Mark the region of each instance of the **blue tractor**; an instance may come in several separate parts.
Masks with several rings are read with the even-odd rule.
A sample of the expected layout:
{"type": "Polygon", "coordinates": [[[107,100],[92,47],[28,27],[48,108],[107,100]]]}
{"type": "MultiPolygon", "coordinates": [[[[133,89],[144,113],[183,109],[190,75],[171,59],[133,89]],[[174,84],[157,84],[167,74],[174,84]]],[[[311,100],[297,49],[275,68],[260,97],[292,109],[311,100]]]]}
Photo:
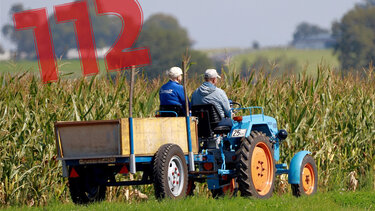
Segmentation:
{"type": "Polygon", "coordinates": [[[207,180],[208,188],[215,198],[224,194],[228,191],[234,193],[238,190],[242,196],[251,196],[257,198],[268,198],[272,195],[274,188],[276,175],[288,174],[288,181],[291,185],[293,195],[297,196],[314,194],[317,190],[317,182],[318,178],[316,164],[309,151],[299,151],[292,159],[288,169],[286,164],[277,164],[280,158],[280,145],[283,140],[287,138],[287,132],[284,130],[278,130],[276,120],[269,116],[264,115],[263,107],[253,107],[243,108],[237,103],[232,103],[232,105],[239,105],[238,108],[232,108],[233,113],[246,110],[250,114],[245,116],[236,116],[229,119],[221,119],[216,107],[212,105],[198,105],[192,107],[192,116],[198,117],[198,132],[200,153],[194,157],[196,169],[195,172],[189,171],[189,181],[187,194],[191,194],[191,190],[193,190],[195,181],[201,182],[207,180]],[[254,110],[259,110],[258,114],[253,114],[254,110]]]}
{"type": "Polygon", "coordinates": [[[163,108],[164,111],[159,111],[161,118],[124,118],[116,120],[85,121],[79,122],[55,122],[56,143],[58,159],[62,161],[63,176],[68,178],[70,192],[73,202],[81,204],[104,200],[106,194],[107,186],[123,186],[153,184],[157,198],[180,198],[192,194],[195,187],[195,182],[207,182],[209,189],[214,197],[222,196],[228,192],[234,194],[238,191],[244,196],[249,196],[257,198],[269,198],[273,193],[276,175],[287,174],[294,196],[314,194],[317,190],[317,170],[315,162],[308,151],[300,151],[292,159],[288,169],[286,164],[276,164],[280,157],[280,144],[287,136],[287,131],[278,129],[276,119],[264,115],[262,107],[232,108],[233,113],[240,111],[248,111],[249,115],[239,115],[226,119],[221,118],[214,105],[198,105],[192,107],[192,116],[178,117],[178,111],[174,113],[175,108],[163,108]],[[119,174],[125,175],[143,172],[140,180],[125,180],[115,176],[119,174]],[[252,114],[256,109],[260,110],[260,114],[252,114]],[[162,117],[172,115],[173,117],[162,117]]]}

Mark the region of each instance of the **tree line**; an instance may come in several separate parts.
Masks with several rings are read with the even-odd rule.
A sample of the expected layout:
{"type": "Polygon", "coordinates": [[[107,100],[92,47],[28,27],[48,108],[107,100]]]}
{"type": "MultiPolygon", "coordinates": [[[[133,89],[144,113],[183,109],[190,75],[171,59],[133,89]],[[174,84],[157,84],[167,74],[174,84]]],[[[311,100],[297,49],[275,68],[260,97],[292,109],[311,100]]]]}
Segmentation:
{"type": "Polygon", "coordinates": [[[336,43],[332,46],[334,49],[334,53],[338,56],[341,66],[342,71],[345,75],[350,72],[361,70],[363,68],[368,68],[375,60],[375,0],[364,0],[349,11],[338,21],[336,21],[332,24],[331,31],[327,29],[324,29],[316,25],[304,22],[298,25],[293,36],[293,42],[303,39],[309,36],[317,35],[323,33],[331,33],[336,43]]]}
{"type": "MultiPolygon", "coordinates": [[[[333,23],[331,30],[325,29],[318,26],[304,22],[298,25],[293,36],[293,42],[300,40],[312,35],[316,35],[322,33],[331,33],[336,42],[333,46],[335,55],[337,53],[343,73],[368,67],[375,59],[375,0],[364,0],[362,3],[358,4],[344,15],[340,20],[333,23]]],[[[192,48],[193,43],[189,37],[186,29],[180,26],[176,18],[172,16],[163,14],[156,14],[151,16],[145,21],[139,37],[135,44],[135,47],[150,47],[152,65],[145,67],[145,74],[150,77],[157,77],[168,68],[172,66],[179,66],[181,63],[181,56],[186,50],[192,48]]],[[[90,0],[89,7],[97,48],[101,48],[107,46],[111,46],[116,40],[120,32],[120,28],[121,22],[118,18],[109,16],[97,16],[92,1],[90,0]]],[[[64,58],[68,50],[77,46],[73,24],[71,23],[56,24],[53,15],[50,15],[49,20],[51,28],[56,55],[58,57],[64,58]]],[[[26,53],[30,59],[35,59],[35,50],[32,30],[22,31],[15,31],[12,22],[2,27],[2,31],[3,35],[16,45],[18,56],[22,53],[26,53]]],[[[190,50],[192,57],[192,61],[196,64],[192,66],[190,74],[201,74],[205,68],[215,67],[219,69],[222,63],[211,59],[204,53],[196,50],[190,50]]],[[[12,17],[14,13],[25,10],[22,4],[14,4],[8,14],[12,17]]],[[[294,61],[287,61],[285,65],[286,68],[294,65],[294,61]]],[[[259,43],[253,43],[253,47],[259,48],[259,43]]],[[[262,57],[255,66],[262,60],[267,60],[262,57]]],[[[4,51],[0,45],[0,52],[4,51]]]]}
{"type": "MultiPolygon", "coordinates": [[[[144,68],[144,73],[148,78],[153,78],[163,74],[166,70],[172,66],[181,66],[182,56],[188,48],[194,63],[189,70],[190,75],[202,74],[204,69],[214,67],[213,61],[204,53],[196,50],[192,50],[192,42],[188,35],[187,30],[181,27],[177,19],[172,16],[161,14],[154,14],[145,21],[140,34],[133,47],[148,47],[150,50],[152,64],[144,68]]],[[[113,16],[97,16],[93,1],[89,1],[89,11],[97,48],[101,48],[113,45],[119,35],[121,28],[121,20],[113,16]]],[[[53,15],[49,16],[49,22],[51,29],[55,52],[58,58],[66,58],[68,49],[77,48],[76,38],[73,23],[67,23],[57,24],[53,15]]],[[[32,30],[15,31],[12,22],[2,27],[2,32],[7,39],[16,44],[16,49],[17,55],[25,54],[28,59],[36,59],[33,35],[32,30]]],[[[9,11],[9,16],[12,17],[14,13],[26,10],[22,4],[14,4],[9,11]]]]}

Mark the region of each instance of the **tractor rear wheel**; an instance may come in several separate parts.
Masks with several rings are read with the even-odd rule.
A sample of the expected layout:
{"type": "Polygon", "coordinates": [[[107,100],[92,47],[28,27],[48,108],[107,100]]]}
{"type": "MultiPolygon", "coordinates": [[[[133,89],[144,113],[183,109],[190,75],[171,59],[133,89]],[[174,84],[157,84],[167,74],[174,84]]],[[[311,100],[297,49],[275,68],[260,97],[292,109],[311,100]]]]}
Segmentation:
{"type": "Polygon", "coordinates": [[[312,195],[316,193],[317,189],[317,183],[318,179],[317,172],[317,168],[314,160],[310,155],[306,155],[303,160],[302,163],[300,173],[301,171],[300,178],[300,184],[291,184],[292,192],[293,195],[298,197],[302,195],[312,195]]]}
{"type": "Polygon", "coordinates": [[[80,168],[78,172],[80,177],[73,178],[69,178],[68,180],[70,193],[72,200],[75,204],[86,204],[99,201],[103,201],[105,199],[106,191],[106,186],[101,184],[96,177],[95,169],[91,168],[85,169],[87,168],[80,168]]]}
{"type": "Polygon", "coordinates": [[[165,144],[159,148],[155,156],[153,169],[154,179],[154,184],[155,194],[156,198],[180,198],[185,197],[187,192],[188,178],[188,173],[186,161],[184,154],[180,147],[176,145],[172,144],[165,144]]]}
{"type": "Polygon", "coordinates": [[[273,156],[273,149],[270,142],[268,137],[264,134],[256,131],[252,131],[249,137],[242,138],[240,147],[236,154],[237,154],[237,168],[238,176],[237,180],[239,185],[239,190],[242,196],[250,196],[258,198],[267,198],[271,197],[273,192],[275,180],[275,162],[273,156]]]}

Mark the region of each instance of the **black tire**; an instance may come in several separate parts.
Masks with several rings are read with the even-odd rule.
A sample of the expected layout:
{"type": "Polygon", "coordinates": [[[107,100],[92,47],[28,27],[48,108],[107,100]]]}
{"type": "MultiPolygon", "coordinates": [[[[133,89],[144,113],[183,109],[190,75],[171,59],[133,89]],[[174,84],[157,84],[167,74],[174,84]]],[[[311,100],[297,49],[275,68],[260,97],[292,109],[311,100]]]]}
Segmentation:
{"type": "Polygon", "coordinates": [[[300,184],[291,184],[292,192],[293,195],[297,197],[304,195],[312,195],[316,193],[317,189],[318,180],[317,169],[315,162],[311,155],[306,155],[303,160],[301,166],[300,173],[301,171],[300,178],[300,184]],[[306,173],[307,170],[308,174],[304,173],[304,168],[306,173]]]}
{"type": "Polygon", "coordinates": [[[155,156],[153,168],[155,196],[159,199],[166,198],[170,198],[174,199],[178,198],[182,198],[186,196],[188,181],[188,171],[185,157],[180,147],[176,145],[172,144],[165,144],[159,148],[155,156]]]}
{"type": "Polygon", "coordinates": [[[106,186],[104,185],[100,185],[96,179],[95,180],[95,175],[92,170],[81,169],[79,172],[80,177],[74,178],[68,178],[69,188],[72,200],[75,204],[86,204],[95,202],[102,201],[105,199],[106,191],[106,186]]]}
{"type": "Polygon", "coordinates": [[[276,173],[275,162],[273,156],[273,148],[270,142],[268,137],[264,134],[256,131],[252,131],[249,137],[242,138],[240,148],[236,151],[237,161],[237,172],[238,176],[237,180],[241,196],[249,196],[257,198],[267,198],[271,197],[273,192],[275,180],[276,173]],[[259,157],[267,159],[263,161],[258,160],[259,153],[264,152],[264,157],[259,157]],[[252,170],[252,161],[257,162],[254,166],[255,170],[252,170]],[[252,175],[257,176],[254,179],[252,175]],[[254,150],[257,152],[254,155],[254,150]],[[262,165],[266,162],[265,166],[262,165]]]}

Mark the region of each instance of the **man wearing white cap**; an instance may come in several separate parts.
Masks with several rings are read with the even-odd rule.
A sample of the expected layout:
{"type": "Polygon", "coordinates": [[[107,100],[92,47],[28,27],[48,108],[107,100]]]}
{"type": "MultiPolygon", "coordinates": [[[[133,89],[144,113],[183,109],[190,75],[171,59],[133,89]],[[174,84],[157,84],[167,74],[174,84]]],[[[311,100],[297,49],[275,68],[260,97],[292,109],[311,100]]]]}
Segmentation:
{"type": "Polygon", "coordinates": [[[217,82],[218,78],[222,78],[220,77],[215,69],[207,69],[204,77],[205,81],[200,87],[196,89],[192,95],[191,103],[192,105],[213,104],[217,109],[219,113],[222,118],[226,117],[230,117],[230,104],[227,96],[225,92],[221,89],[216,87],[217,82]]]}
{"type": "Polygon", "coordinates": [[[162,86],[159,92],[160,104],[161,106],[166,105],[173,105],[180,106],[183,110],[183,114],[185,114],[185,103],[184,90],[182,85],[180,85],[180,84],[182,80],[182,73],[183,75],[181,68],[177,67],[172,67],[167,71],[167,75],[168,75],[170,79],[167,83],[162,86]]]}

